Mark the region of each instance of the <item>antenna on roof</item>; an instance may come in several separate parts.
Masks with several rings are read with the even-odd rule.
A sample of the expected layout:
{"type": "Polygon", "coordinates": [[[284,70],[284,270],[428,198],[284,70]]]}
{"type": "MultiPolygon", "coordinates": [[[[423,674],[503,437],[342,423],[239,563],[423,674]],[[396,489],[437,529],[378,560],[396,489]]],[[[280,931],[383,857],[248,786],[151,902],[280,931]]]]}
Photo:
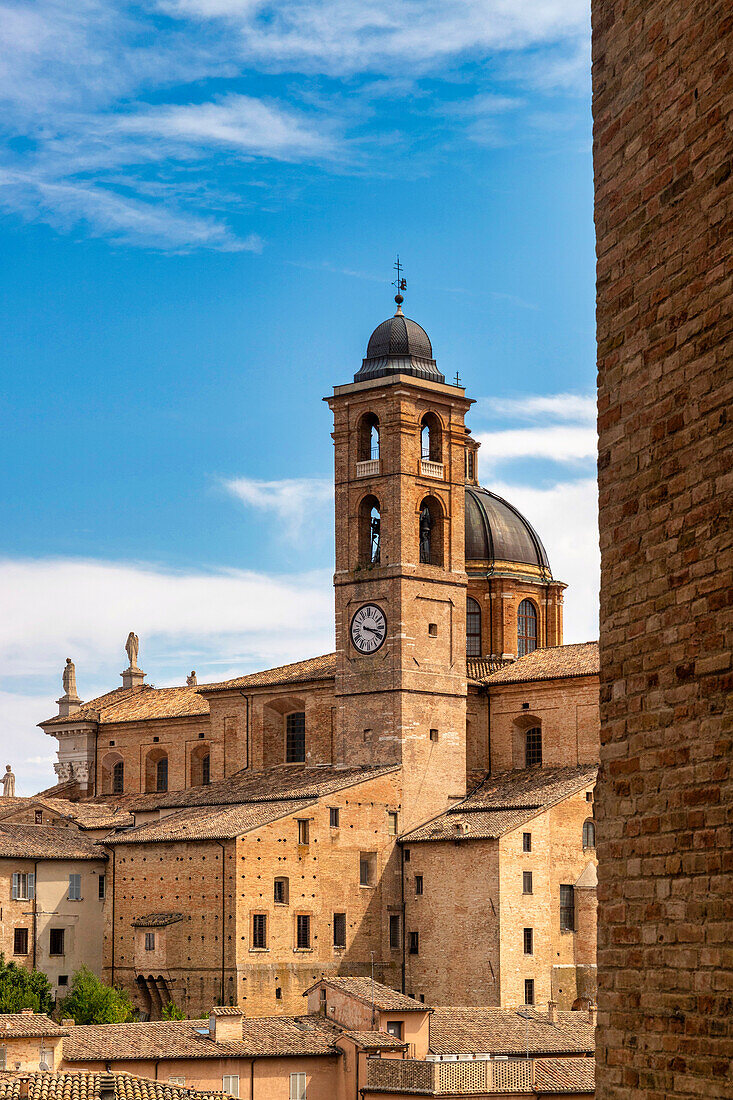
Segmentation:
{"type": "Polygon", "coordinates": [[[402,311],[401,307],[404,300],[403,293],[407,288],[407,280],[402,276],[403,268],[400,262],[399,255],[397,255],[396,262],[393,266],[397,273],[396,279],[391,284],[396,288],[397,292],[395,296],[395,301],[397,305],[396,315],[401,315],[402,311]]]}

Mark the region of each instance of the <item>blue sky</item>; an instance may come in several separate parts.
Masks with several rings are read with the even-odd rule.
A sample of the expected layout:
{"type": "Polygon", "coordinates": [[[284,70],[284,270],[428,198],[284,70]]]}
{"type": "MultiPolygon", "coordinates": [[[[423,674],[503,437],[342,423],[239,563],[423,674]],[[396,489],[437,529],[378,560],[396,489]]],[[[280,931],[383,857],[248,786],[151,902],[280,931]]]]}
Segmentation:
{"type": "Polygon", "coordinates": [[[329,413],[320,398],[358,369],[370,331],[392,311],[392,264],[399,251],[408,277],[406,312],[426,327],[445,376],[459,374],[477,403],[469,421],[482,442],[481,480],[522,506],[546,542],[555,573],[568,582],[566,641],[595,636],[597,579],[594,471],[594,287],[588,9],[577,0],[288,0],[164,0],[138,5],[116,0],[0,4],[0,240],[1,454],[5,477],[0,555],[0,713],[3,744],[25,792],[52,782],[53,745],[34,725],[53,713],[65,656],[73,656],[83,698],[117,685],[129,629],[141,636],[141,663],[155,684],[179,683],[193,666],[207,680],[328,650],[332,643],[331,447],[329,413]]]}

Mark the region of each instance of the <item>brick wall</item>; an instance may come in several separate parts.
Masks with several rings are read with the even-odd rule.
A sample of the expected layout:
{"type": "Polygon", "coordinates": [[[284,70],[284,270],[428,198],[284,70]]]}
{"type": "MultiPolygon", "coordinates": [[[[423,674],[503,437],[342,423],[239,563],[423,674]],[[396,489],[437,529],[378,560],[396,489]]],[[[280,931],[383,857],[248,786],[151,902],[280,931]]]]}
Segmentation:
{"type": "Polygon", "coordinates": [[[731,460],[733,420],[724,406],[732,391],[731,365],[733,225],[733,174],[731,170],[733,15],[729,1],[593,0],[593,34],[598,323],[600,525],[602,560],[601,621],[601,704],[602,774],[598,785],[599,849],[599,1013],[597,1098],[730,1097],[733,1020],[731,1013],[731,708],[731,460]]]}
{"type": "Polygon", "coordinates": [[[539,727],[542,731],[542,760],[544,766],[571,766],[598,762],[599,743],[598,676],[586,676],[541,682],[498,685],[490,686],[491,774],[525,766],[525,734],[527,729],[539,727]]]}

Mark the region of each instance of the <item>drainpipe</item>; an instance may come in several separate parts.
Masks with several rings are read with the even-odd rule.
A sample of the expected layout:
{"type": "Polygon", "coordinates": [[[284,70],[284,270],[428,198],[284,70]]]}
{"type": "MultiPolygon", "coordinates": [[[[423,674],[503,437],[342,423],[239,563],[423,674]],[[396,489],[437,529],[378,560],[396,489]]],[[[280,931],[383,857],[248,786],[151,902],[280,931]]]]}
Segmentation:
{"type": "Polygon", "coordinates": [[[400,844],[401,862],[401,902],[402,924],[402,953],[401,976],[401,990],[403,994],[406,992],[406,932],[405,928],[406,924],[405,888],[404,875],[404,846],[400,844]]]}
{"type": "Polygon", "coordinates": [[[256,1060],[256,1056],[252,1056],[250,1063],[250,1100],[254,1100],[254,1065],[256,1060]]]}
{"type": "Polygon", "coordinates": [[[34,970],[36,969],[37,957],[37,914],[38,882],[38,860],[34,861],[34,881],[33,904],[32,914],[33,924],[33,946],[32,965],[34,970]]]}
{"type": "MultiPolygon", "coordinates": [[[[246,715],[245,732],[245,744],[246,754],[245,769],[249,769],[250,744],[249,746],[250,736],[250,703],[249,696],[240,690],[239,693],[245,700],[246,707],[245,710],[246,715]]],[[[223,750],[226,754],[226,749],[223,750]]]]}
{"type": "Polygon", "coordinates": [[[225,866],[225,861],[226,849],[223,843],[216,841],[222,851],[222,863],[221,916],[221,964],[220,987],[220,1003],[224,1006],[225,972],[225,866]]]}
{"type": "Polygon", "coordinates": [[[114,986],[115,968],[115,950],[116,936],[115,913],[115,885],[116,887],[115,874],[116,865],[115,863],[116,849],[113,845],[111,848],[112,854],[112,881],[111,885],[112,891],[112,903],[111,924],[112,928],[111,935],[111,970],[110,985],[114,986]]]}
{"type": "Polygon", "coordinates": [[[488,750],[488,772],[491,776],[492,767],[491,756],[491,699],[490,690],[487,686],[486,690],[487,704],[487,728],[488,750]]]}

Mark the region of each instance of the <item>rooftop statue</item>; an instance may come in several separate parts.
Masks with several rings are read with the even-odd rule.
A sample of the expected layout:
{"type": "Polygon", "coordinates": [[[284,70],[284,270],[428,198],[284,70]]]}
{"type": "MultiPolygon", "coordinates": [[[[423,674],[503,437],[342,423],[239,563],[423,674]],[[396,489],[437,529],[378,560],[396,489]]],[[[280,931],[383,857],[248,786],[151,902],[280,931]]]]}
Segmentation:
{"type": "Polygon", "coordinates": [[[6,767],[6,771],[2,778],[3,790],[3,797],[15,797],[15,776],[9,763],[6,767]]]}
{"type": "Polygon", "coordinates": [[[63,671],[62,680],[65,695],[74,698],[78,696],[76,683],[75,666],[71,659],[67,657],[65,667],[63,671]]]}
{"type": "Polygon", "coordinates": [[[137,669],[138,667],[137,661],[139,649],[139,638],[132,630],[128,635],[125,647],[130,663],[130,668],[137,669]]]}

